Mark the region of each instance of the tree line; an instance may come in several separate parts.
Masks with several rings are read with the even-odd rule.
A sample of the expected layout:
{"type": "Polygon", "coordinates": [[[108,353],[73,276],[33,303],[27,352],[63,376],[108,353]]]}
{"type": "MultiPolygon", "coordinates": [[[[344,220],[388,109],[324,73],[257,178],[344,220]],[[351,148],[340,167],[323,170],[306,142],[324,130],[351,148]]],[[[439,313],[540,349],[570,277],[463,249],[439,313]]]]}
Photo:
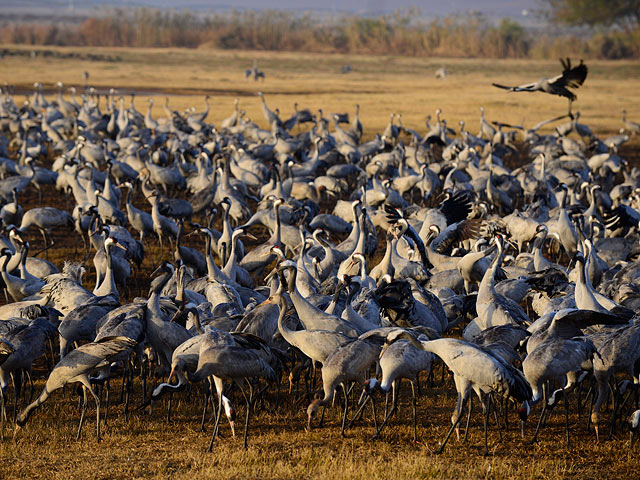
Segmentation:
{"type": "MultiPolygon", "coordinates": [[[[636,24],[632,29],[611,28],[586,35],[565,32],[561,29],[556,33],[529,30],[512,19],[504,18],[496,25],[480,14],[453,15],[429,21],[416,20],[416,10],[377,18],[357,17],[328,18],[277,11],[248,11],[209,15],[146,9],[132,11],[115,10],[112,14],[89,18],[78,24],[60,23],[10,23],[0,27],[0,42],[13,44],[79,46],[216,48],[345,53],[350,54],[388,54],[416,56],[514,58],[542,58],[572,56],[591,58],[638,58],[640,54],[640,32],[636,24]]],[[[570,17],[564,23],[581,24],[570,17]]]]}

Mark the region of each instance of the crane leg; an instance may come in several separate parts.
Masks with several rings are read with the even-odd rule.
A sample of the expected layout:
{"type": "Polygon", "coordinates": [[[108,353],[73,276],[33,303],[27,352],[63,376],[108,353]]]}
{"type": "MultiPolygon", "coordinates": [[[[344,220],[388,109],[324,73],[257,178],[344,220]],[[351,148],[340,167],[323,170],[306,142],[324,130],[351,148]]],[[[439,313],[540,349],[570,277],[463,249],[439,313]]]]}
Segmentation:
{"type": "Polygon", "coordinates": [[[245,451],[248,447],[248,441],[247,443],[248,436],[249,424],[251,411],[253,407],[256,398],[260,397],[264,393],[268,387],[267,384],[258,394],[254,396],[253,391],[253,387],[251,382],[247,382],[249,390],[249,394],[248,396],[240,386],[240,389],[246,403],[246,408],[247,408],[245,421],[244,434],[243,444],[245,451]]]}
{"type": "Polygon", "coordinates": [[[484,416],[484,449],[483,456],[489,456],[491,455],[488,449],[488,423],[489,415],[491,407],[491,395],[487,395],[486,403],[481,400],[484,416]]]}
{"type": "Polygon", "coordinates": [[[160,248],[160,253],[157,262],[158,263],[162,260],[163,256],[163,244],[162,235],[158,235],[159,242],[160,248]]]}
{"type": "Polygon", "coordinates": [[[22,380],[22,375],[21,370],[17,370],[17,379],[12,372],[11,376],[14,386],[14,395],[13,416],[13,420],[15,424],[17,416],[17,409],[18,399],[21,392],[22,380]]]}
{"type": "Polygon", "coordinates": [[[279,405],[280,398],[281,380],[281,371],[279,371],[277,376],[276,385],[276,395],[275,404],[273,408],[273,409],[274,414],[277,410],[279,405]]]}
{"type": "Polygon", "coordinates": [[[395,380],[392,385],[392,405],[390,411],[386,415],[382,423],[378,429],[377,429],[376,433],[372,438],[379,438],[380,433],[387,424],[389,420],[397,410],[397,402],[399,390],[395,385],[395,380]]]}
{"type": "Polygon", "coordinates": [[[142,395],[142,399],[143,403],[146,402],[146,396],[147,390],[146,386],[147,380],[147,372],[148,366],[145,365],[144,358],[144,352],[140,352],[140,365],[141,373],[142,395]]]}
{"type": "Polygon", "coordinates": [[[323,426],[323,422],[326,410],[326,406],[323,406],[323,407],[319,424],[318,426],[321,427],[323,426]]]}
{"type": "MultiPolygon", "coordinates": [[[[49,337],[47,337],[47,343],[49,348],[47,351],[46,359],[49,367],[49,371],[53,370],[54,364],[54,357],[55,359],[52,339],[49,337]],[[48,355],[50,354],[51,356],[48,355]]],[[[33,392],[34,391],[31,392],[31,397],[29,398],[32,398],[33,392]]],[[[33,383],[32,385],[32,389],[33,391],[33,383]]]]}
{"type": "Polygon", "coordinates": [[[0,437],[3,442],[4,440],[4,431],[6,415],[5,408],[5,397],[4,393],[0,387],[0,437]]]}
{"type": "Polygon", "coordinates": [[[212,434],[210,442],[208,449],[208,452],[211,452],[216,435],[217,435],[220,419],[221,414],[223,406],[222,405],[222,394],[220,391],[218,394],[219,401],[218,404],[218,409],[216,417],[216,420],[212,434]]]}
{"type": "Polygon", "coordinates": [[[537,439],[538,433],[543,421],[545,415],[547,410],[547,402],[545,397],[543,408],[537,425],[534,436],[530,442],[530,444],[536,443],[537,439]]]}
{"type": "Polygon", "coordinates": [[[631,391],[627,392],[620,406],[620,410],[621,414],[617,416],[620,417],[624,418],[624,414],[623,413],[625,408],[631,397],[632,393],[635,394],[637,388],[635,384],[633,387],[633,392],[631,391]]]}
{"type": "Polygon", "coordinates": [[[570,444],[569,423],[569,413],[568,398],[566,390],[564,388],[562,389],[563,395],[563,399],[565,410],[565,418],[566,436],[567,446],[571,445],[570,444]]]}
{"type": "Polygon", "coordinates": [[[509,429],[508,416],[508,406],[507,401],[503,397],[502,402],[502,412],[504,416],[504,418],[505,430],[508,431],[509,429]]]}
{"type": "Polygon", "coordinates": [[[437,454],[441,454],[443,452],[446,445],[453,431],[457,426],[459,423],[461,417],[459,415],[457,419],[455,422],[453,422],[451,427],[448,432],[441,446],[437,449],[435,453],[437,454]]]}
{"type": "Polygon", "coordinates": [[[203,432],[205,431],[206,416],[208,408],[209,398],[209,391],[207,391],[204,396],[204,400],[203,407],[202,416],[201,420],[200,431],[203,432]]]}
{"type": "MultiPolygon", "coordinates": [[[[591,414],[595,400],[595,393],[592,387],[591,387],[589,391],[587,396],[589,397],[590,395],[590,401],[589,412],[587,416],[587,428],[588,432],[590,430],[591,422],[591,414]]],[[[586,403],[586,398],[585,401],[586,403]]]]}
{"type": "Polygon", "coordinates": [[[128,422],[129,416],[129,404],[130,394],[131,388],[129,380],[129,376],[128,373],[126,378],[127,379],[123,378],[123,383],[127,383],[124,389],[124,411],[123,411],[125,418],[125,422],[128,422]]]}
{"type": "Polygon", "coordinates": [[[170,392],[169,395],[167,413],[167,417],[166,421],[170,423],[171,417],[172,399],[173,393],[174,392],[170,392]]]}
{"type": "Polygon", "coordinates": [[[364,394],[359,403],[359,407],[358,409],[352,418],[347,427],[347,429],[351,429],[353,425],[360,417],[368,401],[374,402],[374,400],[371,395],[365,394],[364,394]]]}
{"type": "MultiPolygon", "coordinates": [[[[463,439],[463,442],[466,442],[468,435],[469,428],[470,424],[470,420],[473,406],[472,396],[469,396],[468,401],[469,405],[468,406],[467,418],[465,427],[465,431],[463,439]]],[[[458,435],[458,439],[459,441],[459,437],[458,435]]]]}
{"type": "Polygon", "coordinates": [[[127,361],[125,365],[125,368],[123,368],[122,377],[121,387],[120,394],[120,398],[119,402],[122,403],[124,398],[124,393],[126,385],[126,379],[130,365],[129,359],[127,359],[127,361]]]}
{"type": "Polygon", "coordinates": [[[311,389],[312,395],[315,394],[316,374],[316,365],[315,361],[311,360],[312,366],[312,372],[311,385],[311,389]]]}
{"type": "Polygon", "coordinates": [[[385,394],[385,408],[384,412],[385,418],[387,417],[388,413],[388,407],[389,393],[388,390],[385,394]]]}
{"type": "Polygon", "coordinates": [[[105,407],[105,411],[103,421],[106,426],[107,423],[109,405],[110,384],[109,379],[108,378],[106,381],[105,407]]]}
{"type": "Polygon", "coordinates": [[[493,404],[493,411],[494,417],[498,431],[499,435],[500,442],[503,442],[502,429],[498,419],[498,405],[497,403],[490,393],[490,398],[492,399],[491,404],[493,404]]]}
{"type": "Polygon", "coordinates": [[[577,401],[578,417],[582,416],[583,410],[582,396],[583,386],[583,382],[579,382],[578,384],[577,397],[577,401]]]}
{"type": "Polygon", "coordinates": [[[216,415],[217,413],[217,405],[214,398],[213,394],[213,390],[212,389],[209,393],[209,401],[211,405],[212,411],[212,417],[216,415]]]}
{"type": "Polygon", "coordinates": [[[85,414],[86,414],[88,399],[87,401],[86,387],[83,386],[83,402],[80,421],[77,433],[76,440],[80,439],[81,432],[84,420],[85,414]]]}
{"type": "Polygon", "coordinates": [[[372,400],[371,405],[372,403],[372,411],[374,423],[374,427],[376,430],[376,431],[378,430],[377,417],[376,410],[375,401],[372,400]]]}
{"type": "MultiPolygon", "coordinates": [[[[413,381],[410,381],[411,385],[412,393],[412,403],[413,425],[413,432],[414,442],[417,442],[417,410],[416,391],[416,387],[413,381]]],[[[417,381],[417,377],[416,375],[416,379],[417,381]]]]}
{"type": "Polygon", "coordinates": [[[33,398],[34,392],[34,386],[30,370],[25,370],[25,372],[30,384],[30,390],[29,401],[27,402],[31,403],[33,398]]]}
{"type": "MultiPolygon", "coordinates": [[[[93,396],[96,403],[96,431],[97,441],[100,442],[100,399],[97,394],[96,394],[92,388],[88,387],[89,391],[93,396]]],[[[86,403],[87,405],[86,399],[86,395],[85,398],[85,410],[86,408],[86,403]]]]}
{"type": "Polygon", "coordinates": [[[342,437],[346,438],[345,431],[346,421],[348,409],[348,395],[346,387],[344,383],[340,385],[342,385],[342,389],[344,397],[344,409],[342,419],[341,433],[342,437]]]}

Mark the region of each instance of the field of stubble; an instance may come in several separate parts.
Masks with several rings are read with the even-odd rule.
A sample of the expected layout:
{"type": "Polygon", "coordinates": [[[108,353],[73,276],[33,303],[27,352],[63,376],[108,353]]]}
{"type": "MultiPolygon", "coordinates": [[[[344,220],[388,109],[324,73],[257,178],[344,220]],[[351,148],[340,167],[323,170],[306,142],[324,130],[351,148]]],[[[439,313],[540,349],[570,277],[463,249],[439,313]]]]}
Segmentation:
{"type": "MultiPolygon", "coordinates": [[[[540,410],[535,409],[527,426],[527,438],[522,440],[515,410],[509,413],[509,427],[500,443],[494,422],[489,437],[491,457],[482,457],[482,417],[476,405],[467,443],[451,441],[442,455],[432,454],[449,427],[449,418],[456,401],[452,380],[439,387],[439,364],[435,386],[422,377],[422,394],[418,401],[418,444],[412,440],[410,390],[403,384],[399,412],[379,440],[370,440],[374,432],[370,413],[341,439],[338,408],[329,409],[324,428],[305,432],[307,398],[302,392],[283,395],[278,411],[270,412],[274,397],[269,394],[266,410],[258,408],[253,416],[248,451],[243,450],[241,437],[232,438],[226,422],[211,454],[205,452],[212,424],[205,433],[200,431],[201,394],[196,390],[175,395],[172,418],[167,422],[165,400],[154,405],[153,413],[133,413],[126,424],[119,401],[120,380],[113,381],[109,416],[100,444],[95,440],[92,403],[82,439],[74,440],[80,414],[73,388],[57,392],[33,417],[18,437],[12,440],[10,424],[0,445],[0,478],[338,478],[582,478],[635,478],[639,474],[638,450],[630,451],[626,431],[596,443],[594,432],[586,432],[586,415],[579,416],[575,403],[570,416],[572,445],[564,443],[564,418],[562,406],[557,407],[535,446],[528,444],[540,410]]],[[[488,119],[528,126],[566,111],[565,100],[540,94],[509,94],[491,87],[490,82],[525,82],[559,72],[558,61],[451,60],[255,52],[219,52],[192,50],[123,50],[94,48],[74,50],[118,55],[122,62],[91,62],[80,59],[6,57],[0,60],[0,79],[26,92],[36,80],[51,88],[56,81],[80,87],[84,70],[90,72],[90,84],[105,91],[112,87],[124,92],[137,91],[136,106],[144,113],[147,95],[156,97],[155,117],[164,115],[159,105],[169,95],[171,109],[203,108],[203,95],[212,95],[212,108],[208,121],[215,123],[231,114],[235,97],[250,117],[264,126],[257,90],[263,91],[272,110],[278,107],[286,117],[296,101],[304,108],[353,113],[355,104],[360,103],[366,138],[384,129],[391,112],[401,113],[406,126],[424,132],[424,118],[438,107],[454,129],[463,118],[472,132],[477,133],[480,106],[485,106],[488,119]],[[255,57],[267,75],[266,83],[245,82],[242,74],[255,57]],[[437,82],[432,73],[441,66],[447,67],[449,78],[437,82]],[[341,65],[353,65],[353,73],[339,74],[341,65]]],[[[601,135],[616,133],[621,126],[620,111],[625,107],[634,121],[640,119],[639,64],[630,62],[588,62],[590,72],[575,107],[582,112],[581,120],[601,135]]],[[[84,260],[82,252],[75,252],[76,234],[62,231],[55,233],[56,246],[49,251],[49,258],[59,265],[66,259],[84,260]]],[[[135,283],[131,281],[132,295],[145,294],[159,252],[155,243],[146,245],[147,256],[135,283]]],[[[66,200],[53,189],[44,189],[43,205],[60,207],[66,200]]],[[[640,141],[634,139],[621,153],[631,160],[639,160],[640,141]]],[[[46,363],[42,359],[36,370],[36,395],[44,383],[46,363]]],[[[25,208],[37,205],[37,194],[31,190],[20,198],[25,208]]],[[[245,416],[241,397],[236,391],[232,398],[237,407],[240,427],[245,416]]],[[[134,405],[141,402],[140,385],[136,382],[134,405]]],[[[33,234],[33,250],[38,250],[42,239],[33,234]]]]}

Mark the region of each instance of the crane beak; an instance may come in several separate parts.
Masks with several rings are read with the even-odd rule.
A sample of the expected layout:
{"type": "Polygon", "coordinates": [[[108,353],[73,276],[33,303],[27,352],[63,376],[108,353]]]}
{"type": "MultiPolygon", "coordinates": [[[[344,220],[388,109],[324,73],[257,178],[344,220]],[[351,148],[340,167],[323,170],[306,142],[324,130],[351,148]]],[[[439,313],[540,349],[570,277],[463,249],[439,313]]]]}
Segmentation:
{"type": "Polygon", "coordinates": [[[160,273],[161,273],[163,265],[161,264],[151,273],[151,277],[155,277],[156,276],[160,273]]]}
{"type": "Polygon", "coordinates": [[[517,251],[518,251],[518,248],[516,243],[510,239],[506,238],[503,235],[503,237],[505,244],[509,245],[517,251]]]}
{"type": "Polygon", "coordinates": [[[20,425],[16,425],[14,429],[13,435],[13,439],[15,440],[22,428],[20,425]]]}
{"type": "Polygon", "coordinates": [[[259,239],[256,237],[252,234],[248,232],[244,232],[242,235],[254,241],[256,241],[259,239]]]}
{"type": "Polygon", "coordinates": [[[235,438],[235,422],[234,420],[230,420],[229,422],[231,429],[233,438],[234,436],[235,438]]]}

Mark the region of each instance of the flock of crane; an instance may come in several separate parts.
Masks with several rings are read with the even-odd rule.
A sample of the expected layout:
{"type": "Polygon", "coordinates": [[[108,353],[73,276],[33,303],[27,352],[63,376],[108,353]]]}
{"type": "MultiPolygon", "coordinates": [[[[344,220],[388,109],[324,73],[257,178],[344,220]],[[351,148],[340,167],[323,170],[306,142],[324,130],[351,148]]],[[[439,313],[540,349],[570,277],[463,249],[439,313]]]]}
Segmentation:
{"type": "MultiPolygon", "coordinates": [[[[154,118],[151,99],[145,116],[113,90],[103,95],[91,87],[67,100],[59,83],[57,96],[46,98],[39,83],[23,103],[6,87],[0,99],[1,278],[8,304],[0,307],[0,371],[2,436],[8,422],[16,435],[32,415],[57,415],[43,403],[57,390],[79,381],[82,398],[78,438],[91,396],[96,404],[96,433],[100,439],[102,392],[114,376],[122,376],[125,418],[159,400],[199,390],[204,396],[202,426],[206,424],[209,403],[216,415],[209,450],[213,447],[224,412],[235,434],[235,402],[245,400],[244,443],[246,448],[251,410],[278,403],[283,379],[307,396],[307,429],[323,423],[325,409],[340,405],[343,432],[370,417],[378,437],[397,413],[400,379],[411,382],[414,440],[417,436],[416,404],[419,375],[434,377],[434,365],[440,360],[452,372],[458,399],[440,452],[468,409],[467,431],[473,393],[483,408],[485,454],[491,411],[499,431],[516,412],[523,426],[535,407],[540,411],[534,441],[551,408],[563,399],[569,442],[568,401],[573,397],[599,437],[603,409],[611,399],[610,433],[625,422],[633,433],[639,424],[640,336],[640,266],[638,244],[640,220],[640,172],[617,153],[640,126],[623,115],[624,133],[601,139],[571,113],[526,129],[488,121],[482,108],[478,136],[470,132],[463,121],[456,133],[437,110],[423,134],[402,125],[402,116],[393,114],[386,128],[365,143],[358,109],[353,117],[297,108],[290,118],[281,118],[260,93],[267,130],[248,119],[237,100],[233,114],[216,125],[206,122],[210,110],[179,112],[164,104],[164,118],[154,118]],[[56,250],[52,230],[75,234],[93,263],[55,265],[30,251],[29,237],[42,234],[45,254],[56,250]],[[148,297],[129,298],[148,248],[157,241],[160,247],[148,297]],[[20,202],[26,190],[55,188],[66,196],[67,208],[35,207],[25,211],[20,202]],[[42,393],[32,402],[26,398],[34,362],[59,356],[57,364],[50,360],[48,377],[42,393]],[[375,409],[375,397],[390,393],[392,402],[379,426],[375,409]],[[92,292],[82,285],[87,268],[96,270],[96,286],[92,292]],[[504,163],[526,151],[529,159],[513,171],[504,163]],[[204,241],[204,250],[182,244],[196,236],[204,241]],[[141,406],[129,407],[135,391],[143,398],[141,406]],[[540,131],[546,124],[555,126],[549,135],[540,131]],[[169,244],[174,262],[166,260],[169,244]]],[[[508,90],[543,91],[576,99],[567,87],[577,87],[586,79],[587,67],[565,62],[562,76],[508,90]]]]}

